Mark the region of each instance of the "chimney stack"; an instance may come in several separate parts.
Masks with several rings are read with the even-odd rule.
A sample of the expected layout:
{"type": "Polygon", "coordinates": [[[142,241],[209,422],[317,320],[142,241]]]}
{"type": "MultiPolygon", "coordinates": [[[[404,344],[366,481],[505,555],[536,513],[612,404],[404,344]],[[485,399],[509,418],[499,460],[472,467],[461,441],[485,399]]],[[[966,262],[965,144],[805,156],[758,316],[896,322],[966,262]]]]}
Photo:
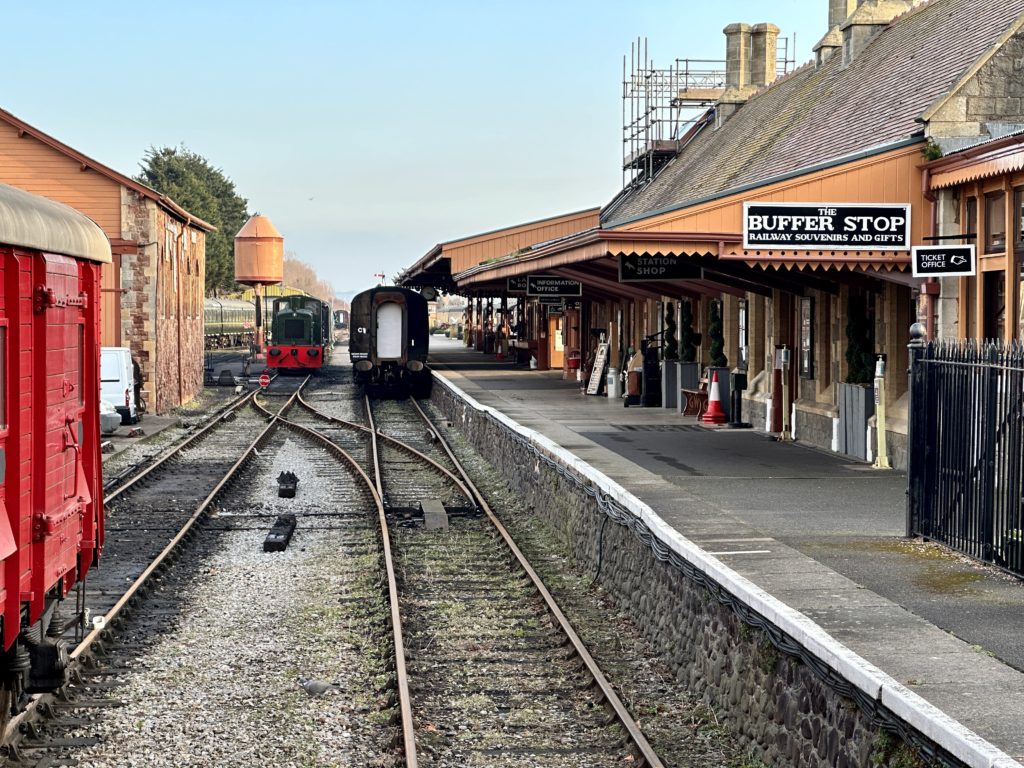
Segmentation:
{"type": "Polygon", "coordinates": [[[813,48],[816,59],[816,66],[820,66],[824,63],[838,50],[842,48],[843,38],[841,27],[849,16],[853,13],[863,0],[829,0],[828,25],[828,31],[825,35],[813,48]]]}
{"type": "Polygon", "coordinates": [[[912,9],[921,0],[858,0],[857,7],[841,26],[843,38],[843,67],[847,66],[867,46],[877,33],[884,29],[894,18],[912,9]]]}
{"type": "Polygon", "coordinates": [[[751,49],[750,84],[759,87],[770,85],[776,79],[777,71],[777,41],[780,31],[779,27],[769,23],[760,23],[751,28],[751,49]]]}
{"type": "Polygon", "coordinates": [[[726,37],[726,90],[746,88],[750,83],[750,70],[751,30],[749,25],[741,23],[727,25],[723,31],[726,37]]]}

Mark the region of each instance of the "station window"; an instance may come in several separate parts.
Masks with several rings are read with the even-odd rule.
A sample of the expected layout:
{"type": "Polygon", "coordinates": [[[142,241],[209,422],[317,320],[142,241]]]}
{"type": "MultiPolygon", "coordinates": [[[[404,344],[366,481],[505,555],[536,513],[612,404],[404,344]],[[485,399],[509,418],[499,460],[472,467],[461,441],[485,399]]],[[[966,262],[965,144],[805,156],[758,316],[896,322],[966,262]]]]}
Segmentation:
{"type": "Polygon", "coordinates": [[[1003,271],[992,271],[983,273],[984,305],[984,321],[983,336],[987,339],[1003,339],[1005,330],[1005,280],[1003,271]]]}
{"type": "Polygon", "coordinates": [[[802,379],[814,379],[814,300],[809,297],[799,299],[799,374],[802,379]]]}
{"type": "Polygon", "coordinates": [[[985,196],[985,217],[986,221],[985,234],[985,253],[1005,252],[1006,248],[1006,236],[1005,215],[1006,195],[1002,192],[985,196]]]}
{"type": "Polygon", "coordinates": [[[974,197],[968,197],[965,204],[966,208],[965,213],[964,234],[977,234],[978,229],[977,226],[978,221],[977,216],[977,199],[974,197]]]}
{"type": "Polygon", "coordinates": [[[1016,188],[1014,191],[1014,236],[1015,248],[1019,253],[1024,247],[1024,188],[1016,188]]]}

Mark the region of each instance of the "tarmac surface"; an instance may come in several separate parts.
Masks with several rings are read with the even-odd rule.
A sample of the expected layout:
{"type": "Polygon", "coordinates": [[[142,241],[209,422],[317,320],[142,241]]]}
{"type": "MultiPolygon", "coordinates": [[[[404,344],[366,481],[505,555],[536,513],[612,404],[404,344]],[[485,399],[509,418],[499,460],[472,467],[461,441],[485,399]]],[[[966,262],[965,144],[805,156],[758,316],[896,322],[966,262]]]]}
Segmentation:
{"type": "Polygon", "coordinates": [[[561,371],[533,372],[467,349],[458,340],[431,338],[431,367],[473,398],[553,440],[632,492],[680,533],[784,603],[808,616],[838,641],[1018,761],[1024,761],[1024,582],[931,543],[905,538],[906,476],[901,472],[874,469],[868,464],[797,443],[781,443],[762,431],[709,428],[670,409],[623,407],[621,400],[583,395],[580,382],[561,380],[561,371]]]}

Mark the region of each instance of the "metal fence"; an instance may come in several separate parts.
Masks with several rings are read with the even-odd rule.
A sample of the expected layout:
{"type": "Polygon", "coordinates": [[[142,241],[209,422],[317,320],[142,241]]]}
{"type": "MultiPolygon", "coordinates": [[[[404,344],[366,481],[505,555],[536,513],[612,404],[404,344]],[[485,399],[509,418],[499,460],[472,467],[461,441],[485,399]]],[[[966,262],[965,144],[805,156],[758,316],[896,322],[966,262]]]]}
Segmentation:
{"type": "Polygon", "coordinates": [[[928,537],[970,556],[1024,576],[1024,521],[1022,517],[1022,480],[1024,476],[1024,345],[1019,343],[967,342],[911,343],[911,381],[909,465],[908,534],[928,537]]]}

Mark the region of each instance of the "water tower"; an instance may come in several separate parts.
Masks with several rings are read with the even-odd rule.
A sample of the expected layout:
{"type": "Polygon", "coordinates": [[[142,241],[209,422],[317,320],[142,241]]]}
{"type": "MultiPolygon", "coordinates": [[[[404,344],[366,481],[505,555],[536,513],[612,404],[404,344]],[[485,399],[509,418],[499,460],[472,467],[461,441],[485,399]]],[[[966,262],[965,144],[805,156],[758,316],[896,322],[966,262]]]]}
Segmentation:
{"type": "Polygon", "coordinates": [[[254,357],[257,361],[265,359],[264,350],[263,315],[261,291],[262,286],[281,283],[283,279],[283,237],[269,219],[257,213],[248,220],[235,237],[235,278],[237,282],[253,286],[256,312],[256,346],[254,357]]]}

